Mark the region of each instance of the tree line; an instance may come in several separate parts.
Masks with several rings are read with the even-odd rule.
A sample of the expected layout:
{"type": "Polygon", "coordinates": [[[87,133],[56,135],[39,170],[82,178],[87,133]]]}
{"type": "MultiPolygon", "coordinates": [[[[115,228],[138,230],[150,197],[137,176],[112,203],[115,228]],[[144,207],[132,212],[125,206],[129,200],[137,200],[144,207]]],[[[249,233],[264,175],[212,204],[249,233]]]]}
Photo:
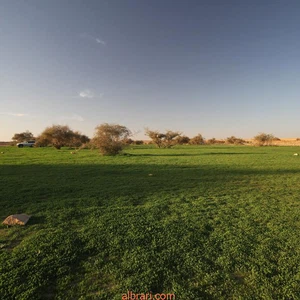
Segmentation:
{"type": "MultiPolygon", "coordinates": [[[[143,144],[144,141],[131,139],[132,135],[131,131],[125,126],[117,124],[111,124],[106,123],[96,126],[94,136],[92,139],[78,131],[73,131],[68,125],[53,125],[46,128],[44,130],[40,135],[36,137],[29,131],[14,134],[12,138],[13,144],[16,144],[23,141],[36,140],[35,147],[43,147],[52,146],[58,149],[66,146],[68,147],[97,148],[104,155],[117,155],[123,150],[126,145],[133,144],[143,144]]],[[[218,140],[214,138],[206,140],[200,133],[197,135],[191,138],[182,134],[181,132],[168,130],[163,132],[146,128],[145,131],[145,135],[149,137],[152,144],[155,144],[159,148],[170,148],[176,145],[203,145],[222,144],[243,145],[248,143],[245,140],[232,136],[224,140],[218,140]]],[[[254,144],[258,146],[267,146],[272,145],[273,140],[280,140],[271,134],[261,133],[253,137],[254,144]]]]}

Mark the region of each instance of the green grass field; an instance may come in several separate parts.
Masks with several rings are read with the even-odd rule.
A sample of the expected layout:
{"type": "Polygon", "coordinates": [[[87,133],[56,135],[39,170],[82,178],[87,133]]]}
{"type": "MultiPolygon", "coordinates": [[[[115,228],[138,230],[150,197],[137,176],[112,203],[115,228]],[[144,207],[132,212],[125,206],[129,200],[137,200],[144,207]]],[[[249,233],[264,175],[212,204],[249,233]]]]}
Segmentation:
{"type": "Polygon", "coordinates": [[[26,213],[33,216],[27,225],[8,228],[0,225],[0,299],[120,299],[129,290],[138,293],[175,293],[177,300],[212,299],[300,299],[300,156],[292,156],[300,149],[295,147],[276,147],[220,146],[180,147],[172,149],[155,149],[149,145],[125,149],[126,155],[115,157],[103,157],[94,150],[82,150],[73,156],[68,149],[56,150],[51,148],[21,149],[10,147],[1,147],[0,162],[0,220],[11,214],[26,213]]]}

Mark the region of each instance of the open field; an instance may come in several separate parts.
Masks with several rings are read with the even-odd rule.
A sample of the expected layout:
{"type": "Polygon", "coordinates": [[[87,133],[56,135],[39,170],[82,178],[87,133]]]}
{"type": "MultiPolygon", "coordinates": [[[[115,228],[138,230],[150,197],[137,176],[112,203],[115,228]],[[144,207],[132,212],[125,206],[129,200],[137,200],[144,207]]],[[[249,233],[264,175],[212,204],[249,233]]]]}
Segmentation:
{"type": "Polygon", "coordinates": [[[300,299],[300,157],[292,154],[299,151],[298,147],[197,146],[177,147],[173,149],[156,149],[150,145],[130,148],[125,151],[128,155],[113,157],[102,157],[96,151],[82,150],[72,156],[69,149],[57,150],[50,148],[28,148],[1,147],[5,154],[0,154],[0,220],[13,213],[26,213],[34,216],[25,227],[8,227],[0,225],[0,296],[5,299],[120,299],[129,290],[138,293],[176,293],[176,299],[188,300],[199,299],[300,299]]]}

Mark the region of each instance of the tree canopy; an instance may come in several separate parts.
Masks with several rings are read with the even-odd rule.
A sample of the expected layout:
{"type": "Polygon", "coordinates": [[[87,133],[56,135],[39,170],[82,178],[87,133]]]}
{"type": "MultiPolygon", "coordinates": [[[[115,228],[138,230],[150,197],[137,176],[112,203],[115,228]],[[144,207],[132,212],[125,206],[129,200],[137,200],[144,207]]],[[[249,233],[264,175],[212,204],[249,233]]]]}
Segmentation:
{"type": "Polygon", "coordinates": [[[32,140],[34,139],[34,135],[31,132],[27,130],[27,131],[19,133],[15,133],[13,137],[12,138],[13,142],[18,143],[25,141],[32,140]]]}
{"type": "Polygon", "coordinates": [[[92,141],[94,145],[98,148],[103,155],[116,155],[120,153],[123,149],[128,139],[131,135],[131,131],[127,127],[117,124],[111,124],[105,123],[96,127],[94,137],[92,141]]]}
{"type": "Polygon", "coordinates": [[[85,143],[89,142],[89,138],[86,136],[81,134],[80,132],[71,130],[68,125],[53,125],[51,126],[46,128],[38,137],[36,143],[37,146],[47,146],[51,145],[55,147],[57,149],[61,149],[61,147],[65,146],[74,147],[78,147],[85,143]]]}
{"type": "Polygon", "coordinates": [[[181,135],[181,133],[177,131],[174,131],[168,130],[164,133],[162,133],[158,131],[154,131],[147,128],[146,127],[145,133],[152,141],[153,143],[157,145],[158,148],[170,148],[178,143],[178,139],[181,135]]]}

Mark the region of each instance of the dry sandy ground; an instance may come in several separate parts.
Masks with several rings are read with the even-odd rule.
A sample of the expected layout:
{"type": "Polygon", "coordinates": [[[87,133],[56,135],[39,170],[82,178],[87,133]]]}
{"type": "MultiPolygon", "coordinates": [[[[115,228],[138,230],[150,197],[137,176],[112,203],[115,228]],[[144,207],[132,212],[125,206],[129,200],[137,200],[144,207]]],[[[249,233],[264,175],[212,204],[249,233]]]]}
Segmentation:
{"type": "MultiPolygon", "coordinates": [[[[300,139],[298,138],[280,138],[280,139],[278,142],[277,140],[273,141],[272,145],[281,146],[300,146],[300,139]]],[[[254,141],[251,139],[246,139],[246,141],[251,143],[254,141]]]]}

